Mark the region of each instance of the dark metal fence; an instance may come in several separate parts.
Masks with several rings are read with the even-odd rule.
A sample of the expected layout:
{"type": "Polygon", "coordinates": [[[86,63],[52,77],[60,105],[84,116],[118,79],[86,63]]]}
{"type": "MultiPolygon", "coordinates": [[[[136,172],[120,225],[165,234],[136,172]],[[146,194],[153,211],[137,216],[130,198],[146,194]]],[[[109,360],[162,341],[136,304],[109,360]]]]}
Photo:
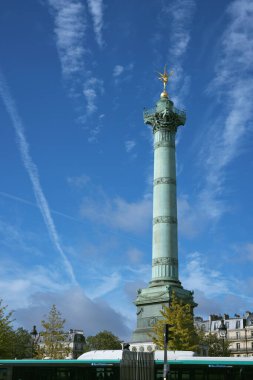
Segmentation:
{"type": "Polygon", "coordinates": [[[125,350],[123,351],[123,355],[120,368],[120,376],[121,380],[154,380],[154,353],[138,352],[133,352],[125,350]]]}

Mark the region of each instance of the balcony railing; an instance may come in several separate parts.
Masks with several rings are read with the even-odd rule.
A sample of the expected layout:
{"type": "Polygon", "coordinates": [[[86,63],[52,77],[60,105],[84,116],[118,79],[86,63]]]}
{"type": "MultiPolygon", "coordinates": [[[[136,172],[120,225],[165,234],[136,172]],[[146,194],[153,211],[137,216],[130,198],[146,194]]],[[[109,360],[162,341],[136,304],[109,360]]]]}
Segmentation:
{"type": "Polygon", "coordinates": [[[241,353],[252,354],[253,352],[253,348],[250,347],[246,349],[247,348],[233,348],[229,347],[229,351],[234,354],[235,353],[239,353],[237,354],[241,353]]]}
{"type": "Polygon", "coordinates": [[[232,336],[230,336],[226,338],[229,341],[237,341],[238,343],[241,342],[245,342],[245,341],[249,342],[253,342],[253,337],[251,336],[246,336],[246,337],[243,335],[242,335],[238,337],[234,336],[230,337],[232,336]]]}
{"type": "MultiPolygon", "coordinates": [[[[184,119],[186,119],[186,112],[184,110],[180,110],[173,106],[169,107],[171,108],[165,108],[164,110],[170,111],[168,112],[170,113],[174,113],[178,115],[180,117],[184,119]]],[[[156,108],[154,107],[155,108],[148,109],[144,109],[143,115],[144,113],[144,117],[148,117],[152,115],[153,115],[158,112],[156,108]]]]}

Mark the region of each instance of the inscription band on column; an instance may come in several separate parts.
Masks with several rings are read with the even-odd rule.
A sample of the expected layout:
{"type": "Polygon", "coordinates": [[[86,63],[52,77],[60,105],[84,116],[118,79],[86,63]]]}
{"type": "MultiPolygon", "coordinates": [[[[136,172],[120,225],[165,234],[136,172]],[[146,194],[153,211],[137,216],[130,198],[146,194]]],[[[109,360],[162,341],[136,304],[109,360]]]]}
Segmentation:
{"type": "Polygon", "coordinates": [[[155,185],[164,184],[171,184],[176,185],[176,180],[174,178],[168,177],[161,177],[154,179],[154,187],[155,185]]]}
{"type": "Polygon", "coordinates": [[[176,149],[175,148],[175,143],[170,141],[160,141],[154,144],[154,149],[156,149],[162,147],[168,147],[176,149]]]}
{"type": "Polygon", "coordinates": [[[160,223],[166,223],[173,224],[177,224],[177,218],[173,216],[159,216],[154,218],[153,219],[153,225],[160,223]]]}
{"type": "Polygon", "coordinates": [[[174,265],[178,265],[178,259],[169,257],[159,257],[161,258],[156,258],[152,260],[152,265],[167,265],[171,264],[174,265]]]}

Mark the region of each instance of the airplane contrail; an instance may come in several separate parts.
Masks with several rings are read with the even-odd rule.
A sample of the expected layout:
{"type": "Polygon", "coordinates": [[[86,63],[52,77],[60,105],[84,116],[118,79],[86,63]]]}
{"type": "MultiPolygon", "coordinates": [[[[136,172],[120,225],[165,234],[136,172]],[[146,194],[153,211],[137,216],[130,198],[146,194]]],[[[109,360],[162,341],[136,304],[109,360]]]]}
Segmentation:
{"type": "Polygon", "coordinates": [[[32,160],[29,150],[29,146],[25,136],[25,133],[22,121],[18,113],[16,105],[11,95],[7,83],[0,69],[0,95],[12,122],[15,132],[23,164],[31,181],[36,201],[43,218],[52,242],[63,260],[63,263],[68,274],[72,282],[76,285],[77,283],[72,266],[64,252],[61,246],[60,240],[53,220],[51,214],[49,206],[41,186],[37,167],[32,160]]]}
{"type": "MultiPolygon", "coordinates": [[[[34,202],[28,201],[28,200],[12,194],[0,191],[0,196],[22,203],[30,206],[38,208],[38,204],[34,202]]],[[[61,212],[54,209],[50,208],[51,214],[59,215],[60,216],[64,218],[68,219],[77,223],[81,224],[83,223],[81,220],[74,217],[61,212]]]]}

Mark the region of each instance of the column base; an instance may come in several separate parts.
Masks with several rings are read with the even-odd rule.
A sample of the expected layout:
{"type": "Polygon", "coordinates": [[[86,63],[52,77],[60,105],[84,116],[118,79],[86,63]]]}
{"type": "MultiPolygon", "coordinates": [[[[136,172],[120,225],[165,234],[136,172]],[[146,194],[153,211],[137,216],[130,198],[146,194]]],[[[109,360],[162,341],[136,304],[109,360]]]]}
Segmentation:
{"type": "Polygon", "coordinates": [[[183,288],[180,281],[171,282],[158,280],[160,281],[151,281],[148,288],[139,289],[135,304],[137,308],[137,327],[133,333],[131,343],[140,342],[152,342],[152,328],[155,323],[159,320],[163,318],[160,312],[164,306],[168,307],[172,296],[172,293],[175,292],[176,296],[180,299],[185,303],[190,303],[193,307],[197,306],[193,298],[193,292],[190,291],[183,288]]]}
{"type": "Polygon", "coordinates": [[[149,288],[153,287],[162,286],[173,286],[177,287],[182,288],[181,282],[178,280],[153,280],[149,282],[149,288]]]}

